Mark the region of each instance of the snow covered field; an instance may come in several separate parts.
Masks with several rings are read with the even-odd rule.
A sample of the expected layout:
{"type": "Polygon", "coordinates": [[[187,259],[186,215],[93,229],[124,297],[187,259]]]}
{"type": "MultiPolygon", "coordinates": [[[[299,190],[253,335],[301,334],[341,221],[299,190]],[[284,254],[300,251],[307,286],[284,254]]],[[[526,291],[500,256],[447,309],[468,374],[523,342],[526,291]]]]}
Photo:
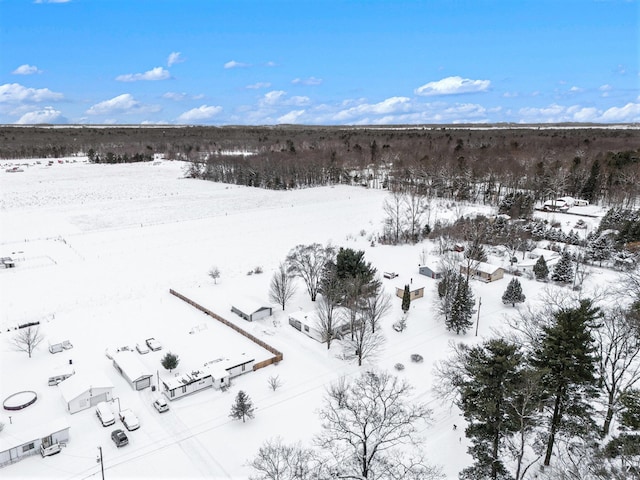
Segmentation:
{"type": "MultiPolygon", "coordinates": [[[[493,284],[472,283],[475,297],[482,299],[477,338],[472,331],[461,337],[446,331],[434,309],[435,281],[417,275],[421,252],[434,250],[429,243],[403,247],[370,246],[367,236],[380,232],[384,191],[342,186],[279,192],[185,179],[181,162],[169,162],[120,165],[91,165],[80,161],[47,166],[45,162],[24,166],[24,173],[0,173],[0,255],[16,259],[16,269],[0,270],[0,400],[24,389],[38,392],[37,403],[19,412],[2,412],[5,425],[0,441],[9,441],[14,433],[41,422],[63,418],[70,423],[70,441],[60,454],[45,458],[35,455],[1,469],[2,478],[100,478],[97,447],[102,446],[106,478],[246,478],[251,471],[246,464],[266,439],[279,435],[288,442],[309,441],[320,428],[317,412],[326,386],[341,376],[358,375],[359,368],[338,358],[338,345],[330,350],[288,326],[286,312],[278,311],[269,319],[248,323],[229,311],[233,299],[247,296],[268,302],[268,285],[273,272],[294,245],[318,242],[364,250],[366,259],[380,271],[394,271],[426,286],[424,298],[412,302],[407,331],[397,334],[390,325],[400,317],[400,299],[394,297],[394,310],[382,323],[387,341],[374,366],[391,372],[398,361],[407,367],[401,372],[415,387],[416,397],[433,407],[433,423],[423,431],[428,456],[451,479],[472,460],[466,453],[463,422],[456,409],[441,405],[430,393],[433,363],[447,355],[450,341],[474,342],[492,334],[515,309],[503,306],[500,300],[510,276],[493,284]],[[285,354],[283,362],[236,378],[227,392],[208,389],[171,403],[170,411],[159,415],[151,405],[160,392],[134,391],[113,367],[104,349],[130,346],[154,336],[165,348],[139,357],[144,364],[162,378],[171,375],[160,366],[160,358],[168,350],[181,356],[177,373],[186,373],[215,358],[246,353],[260,361],[271,354],[168,293],[171,287],[241,326],[285,354]],[[102,428],[92,408],[70,416],[56,387],[46,386],[49,373],[71,360],[78,373],[101,372],[111,380],[122,408],[131,408],[139,416],[142,428],[129,434],[129,445],[118,450],[109,437],[114,427],[102,428]],[[29,360],[25,353],[14,351],[9,343],[16,325],[39,320],[47,337],[29,360]],[[255,419],[243,424],[228,417],[232,401],[240,388],[249,394],[257,407],[255,419]],[[47,340],[69,339],[74,347],[52,356],[47,349],[47,340]],[[278,374],[284,385],[274,392],[269,388],[267,379],[278,374]],[[207,273],[214,264],[222,273],[216,285],[207,273]],[[425,357],[420,365],[409,360],[413,352],[425,357]],[[265,273],[246,275],[259,265],[265,273]]],[[[286,311],[313,308],[302,282],[286,311]]],[[[523,278],[523,289],[528,300],[536,299],[543,285],[523,278]]],[[[586,282],[605,284],[613,274],[596,270],[586,282]]],[[[554,214],[563,224],[574,222],[579,217],[554,214]]],[[[384,279],[385,288],[393,295],[396,281],[384,279]]]]}

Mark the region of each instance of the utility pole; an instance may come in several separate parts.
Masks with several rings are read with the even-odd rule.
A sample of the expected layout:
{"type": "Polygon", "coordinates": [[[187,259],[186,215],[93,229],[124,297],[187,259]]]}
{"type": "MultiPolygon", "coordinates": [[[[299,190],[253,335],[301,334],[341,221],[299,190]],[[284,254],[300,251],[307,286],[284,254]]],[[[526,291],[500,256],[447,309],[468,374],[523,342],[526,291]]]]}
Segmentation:
{"type": "Polygon", "coordinates": [[[104,469],[103,464],[102,449],[100,445],[98,448],[99,452],[98,461],[100,464],[101,468],[101,472],[102,480],[104,480],[104,469]]]}
{"type": "Polygon", "coordinates": [[[481,297],[479,297],[479,299],[477,315],[476,329],[475,336],[479,335],[478,334],[479,321],[481,302],[481,297]]]}

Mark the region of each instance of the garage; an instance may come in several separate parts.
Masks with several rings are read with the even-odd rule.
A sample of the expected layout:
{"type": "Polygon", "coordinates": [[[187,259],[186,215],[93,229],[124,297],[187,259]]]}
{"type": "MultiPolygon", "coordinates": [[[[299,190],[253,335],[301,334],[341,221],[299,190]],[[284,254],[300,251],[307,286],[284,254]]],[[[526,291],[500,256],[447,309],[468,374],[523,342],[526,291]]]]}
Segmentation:
{"type": "Polygon", "coordinates": [[[69,413],[73,414],[91,407],[102,401],[111,401],[113,397],[113,385],[103,374],[97,374],[86,375],[76,374],[59,383],[58,388],[65,403],[66,408],[69,413]]]}
{"type": "Polygon", "coordinates": [[[151,386],[151,380],[154,374],[142,363],[137,354],[132,351],[123,350],[113,354],[113,366],[118,371],[134,390],[142,390],[151,386]]]}

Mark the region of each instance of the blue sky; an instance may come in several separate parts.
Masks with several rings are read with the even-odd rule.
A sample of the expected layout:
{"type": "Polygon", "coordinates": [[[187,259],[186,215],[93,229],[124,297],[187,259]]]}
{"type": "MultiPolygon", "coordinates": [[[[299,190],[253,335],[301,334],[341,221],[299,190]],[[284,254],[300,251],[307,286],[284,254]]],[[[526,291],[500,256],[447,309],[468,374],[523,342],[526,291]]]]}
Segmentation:
{"type": "Polygon", "coordinates": [[[37,123],[258,125],[288,123],[321,125],[489,122],[640,122],[640,1],[634,0],[128,0],[0,0],[0,123],[37,123]]]}

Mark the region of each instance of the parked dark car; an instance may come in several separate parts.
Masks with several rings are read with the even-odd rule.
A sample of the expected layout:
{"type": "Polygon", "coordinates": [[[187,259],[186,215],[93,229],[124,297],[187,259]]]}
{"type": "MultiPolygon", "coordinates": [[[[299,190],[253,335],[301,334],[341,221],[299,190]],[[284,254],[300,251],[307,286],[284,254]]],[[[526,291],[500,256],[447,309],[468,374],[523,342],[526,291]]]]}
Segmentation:
{"type": "Polygon", "coordinates": [[[111,437],[116,446],[119,447],[124,446],[128,444],[128,438],[125,432],[121,429],[117,429],[113,431],[112,430],[111,437]]]}

